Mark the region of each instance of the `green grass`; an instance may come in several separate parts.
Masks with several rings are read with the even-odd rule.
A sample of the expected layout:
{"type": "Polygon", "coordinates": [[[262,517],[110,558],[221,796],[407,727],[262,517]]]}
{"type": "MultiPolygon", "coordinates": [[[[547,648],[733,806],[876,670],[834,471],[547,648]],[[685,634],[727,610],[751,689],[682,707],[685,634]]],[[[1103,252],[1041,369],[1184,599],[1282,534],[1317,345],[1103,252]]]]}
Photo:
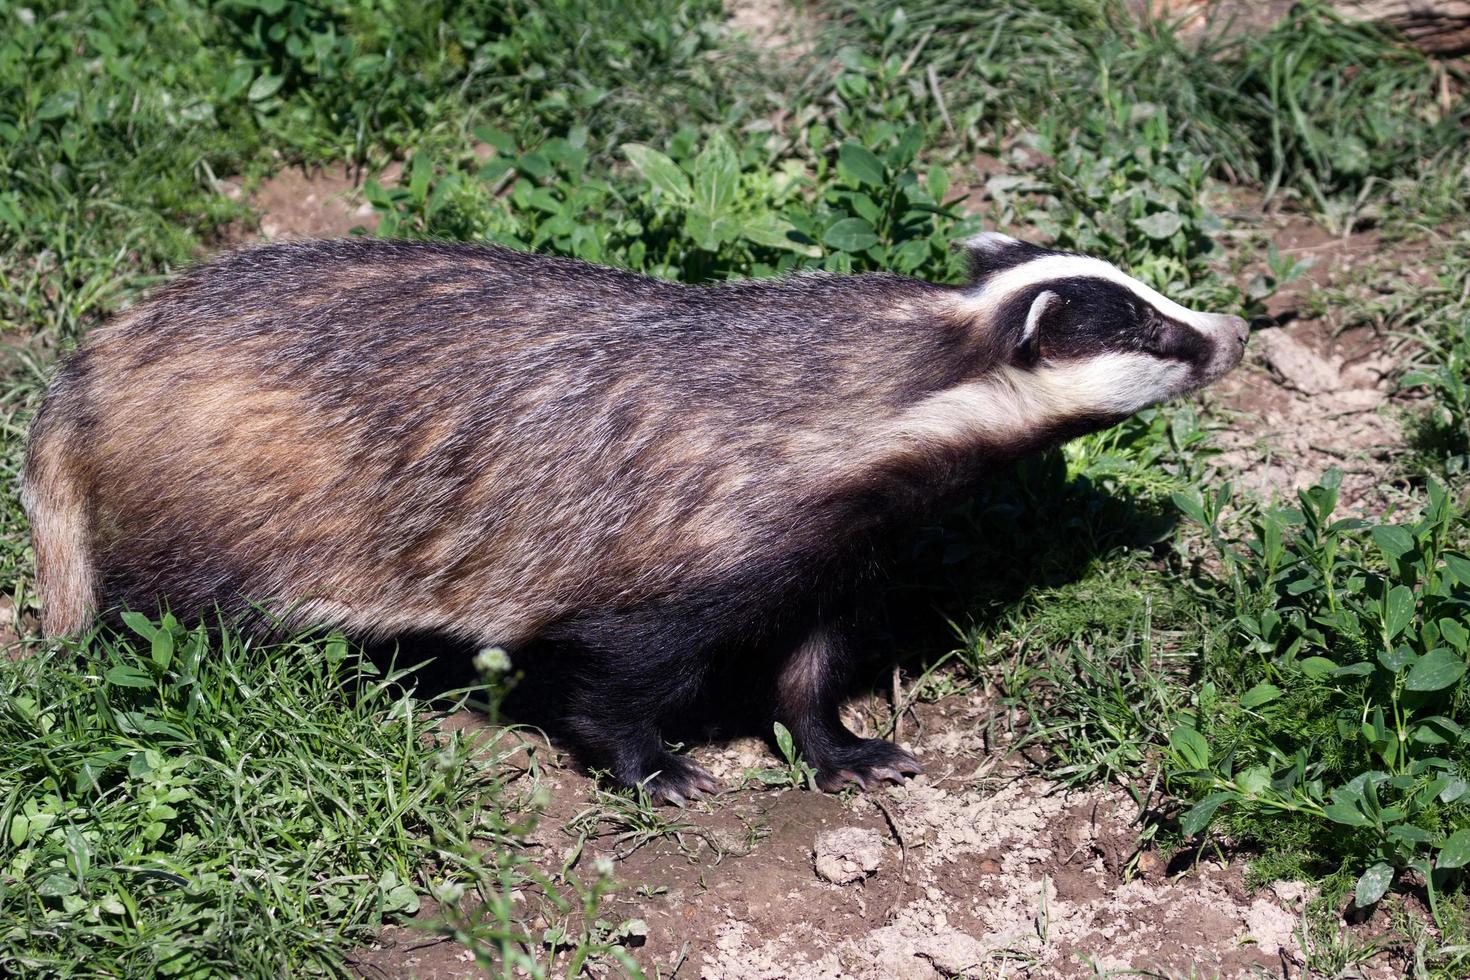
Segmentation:
{"type": "MultiPolygon", "coordinates": [[[[906,107],[914,116],[944,125],[971,145],[997,148],[1040,131],[1064,134],[1068,141],[1090,147],[1112,127],[1132,129],[1139,111],[1172,119],[1180,149],[1204,158],[1217,175],[1261,185],[1268,196],[1284,189],[1322,215],[1346,221],[1377,186],[1443,153],[1464,153],[1466,106],[1441,103],[1441,69],[1406,48],[1388,46],[1375,28],[1342,22],[1321,4],[1306,3],[1262,35],[1186,39],[1175,24],[1141,18],[1118,0],[1036,0],[984,5],[952,0],[860,2],[829,0],[824,4],[845,28],[827,35],[830,47],[856,43],[889,67],[933,69],[934,81],[906,107]]],[[[915,72],[910,91],[925,89],[915,72]]]]}
{"type": "MultiPolygon", "coordinates": [[[[1436,886],[1433,932],[1402,922],[1394,933],[1433,976],[1462,973],[1467,901],[1456,862],[1470,828],[1463,729],[1470,695],[1450,664],[1470,657],[1446,622],[1468,618],[1463,483],[1470,457],[1470,267],[1463,255],[1470,168],[1461,77],[1309,3],[1267,34],[1197,41],[1111,1],[820,0],[817,51],[795,60],[763,55],[729,32],[716,0],[232,1],[0,6],[0,475],[15,486],[27,423],[56,358],[104,318],[250,223],[249,206],[222,194],[224,177],[252,183],[287,166],[341,161],[363,176],[383,234],[500,242],[695,281],[803,270],[890,270],[952,282],[963,274],[951,240],[994,225],[1113,260],[1186,304],[1251,314],[1299,269],[1277,252],[1226,255],[1224,192],[1306,212],[1334,233],[1374,223],[1391,240],[1429,241],[1431,281],[1368,301],[1321,292],[1335,322],[1377,322],[1402,346],[1401,387],[1417,394],[1402,477],[1417,508],[1345,525],[1330,513],[1331,481],[1292,506],[1218,497],[1211,419],[1172,405],[1028,462],[913,539],[877,620],[896,648],[936,661],[947,618],[961,639],[935,689],[987,682],[1021,710],[1024,741],[1045,771],[1066,782],[1119,781],[1161,816],[1144,833],[1164,846],[1245,845],[1255,854],[1254,876],[1305,875],[1324,889],[1308,925],[1314,963],[1345,965],[1366,952],[1336,938],[1336,904],[1419,869],[1436,886]],[[978,150],[1002,160],[979,215],[965,163],[978,150]],[[389,159],[405,164],[396,187],[377,180],[389,159]]],[[[615,879],[605,866],[535,873],[518,849],[536,814],[481,749],[437,729],[440,708],[370,672],[343,644],[316,636],[272,646],[138,621],[134,632],[61,645],[32,642],[0,667],[0,972],[64,975],[80,962],[121,975],[264,975],[344,971],[349,951],[429,897],[446,902],[432,928],[467,943],[487,969],[560,976],[592,958],[624,968],[642,923],[598,919],[615,879]]],[[[597,798],[573,831],[627,848],[664,836],[692,843],[698,830],[623,796],[597,798]]],[[[11,493],[0,504],[0,584],[24,633],[36,614],[24,517],[11,493]]],[[[809,781],[795,752],[757,777],[781,786],[809,781]]]]}
{"type": "Polygon", "coordinates": [[[370,940],[384,919],[414,912],[426,890],[471,881],[478,864],[473,842],[516,845],[507,804],[515,798],[497,773],[500,747],[478,745],[438,728],[441,717],[337,641],[306,639],[267,647],[138,618],[132,636],[99,634],[77,644],[32,649],[20,660],[0,660],[0,968],[10,975],[70,974],[130,976],[285,975],[347,972],[346,953],[370,940]]]}

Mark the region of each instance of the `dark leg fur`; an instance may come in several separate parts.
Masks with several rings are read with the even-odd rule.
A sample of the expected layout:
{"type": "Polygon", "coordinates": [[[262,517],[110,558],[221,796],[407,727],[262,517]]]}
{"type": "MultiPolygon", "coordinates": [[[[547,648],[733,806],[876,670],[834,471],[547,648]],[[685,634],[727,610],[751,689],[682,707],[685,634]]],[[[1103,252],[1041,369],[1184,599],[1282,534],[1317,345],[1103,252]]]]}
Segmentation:
{"type": "Polygon", "coordinates": [[[718,791],[718,785],[710,774],[692,762],[669,752],[662,743],[661,723],[685,707],[696,697],[705,676],[707,655],[696,638],[680,634],[674,620],[657,617],[650,611],[580,617],[555,629],[550,638],[561,647],[569,665],[566,724],[571,735],[602,765],[607,766],[616,782],[627,787],[643,785],[653,800],[678,804],[718,791]]]}
{"type": "Polygon", "coordinates": [[[865,790],[884,781],[902,783],[904,776],[919,774],[923,769],[912,755],[887,740],[858,738],[841,723],[839,712],[842,674],[846,659],[845,638],[834,620],[818,620],[780,669],[777,694],[777,718],[790,729],[803,756],[816,768],[819,787],[831,793],[852,782],[865,790]]]}

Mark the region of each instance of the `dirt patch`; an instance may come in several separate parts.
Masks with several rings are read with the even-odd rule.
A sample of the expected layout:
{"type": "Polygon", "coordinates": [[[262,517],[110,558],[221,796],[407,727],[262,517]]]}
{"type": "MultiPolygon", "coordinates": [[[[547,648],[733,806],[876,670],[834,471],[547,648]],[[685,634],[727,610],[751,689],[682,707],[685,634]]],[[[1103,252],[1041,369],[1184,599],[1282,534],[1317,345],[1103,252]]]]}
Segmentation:
{"type": "MultiPolygon", "coordinates": [[[[319,239],[345,237],[355,232],[372,234],[378,226],[379,216],[363,196],[358,176],[343,164],[323,168],[283,170],[262,182],[249,197],[249,203],[258,216],[256,227],[239,227],[228,237],[237,243],[259,240],[319,239]]],[[[385,187],[396,183],[401,168],[395,163],[374,178],[385,187]]],[[[220,181],[221,191],[231,197],[244,196],[244,189],[235,181],[220,181]]]]}
{"type": "Polygon", "coordinates": [[[1263,229],[1281,253],[1310,264],[1302,277],[1288,284],[1268,301],[1269,323],[1259,324],[1242,367],[1207,394],[1207,402],[1227,409],[1232,423],[1217,439],[1224,451],[1219,463],[1237,485],[1265,498],[1291,496],[1295,490],[1309,486],[1332,466],[1343,471],[1342,503],[1358,513],[1383,508],[1399,475],[1396,461],[1405,453],[1401,421],[1414,399],[1396,392],[1402,342],[1368,323],[1336,324],[1317,298],[1329,291],[1368,299],[1376,292],[1379,271],[1392,267],[1400,289],[1426,277],[1422,247],[1391,242],[1374,230],[1332,236],[1297,215],[1270,218],[1263,229]]]}
{"type": "Polygon", "coordinates": [[[731,28],[744,34],[759,48],[776,53],[786,60],[795,60],[810,54],[814,46],[815,26],[811,13],[797,9],[787,0],[728,0],[725,6],[731,28]]]}
{"type": "MultiPolygon", "coordinates": [[[[1226,976],[1295,975],[1304,958],[1296,932],[1307,890],[1289,883],[1252,893],[1245,888],[1239,863],[1202,862],[1170,876],[1160,855],[1135,853],[1139,812],[1128,795],[1114,788],[1073,792],[1028,773],[1021,761],[989,751],[981,732],[994,707],[975,691],[920,708],[925,737],[914,747],[932,774],[880,794],[832,796],[800,790],[731,790],[711,803],[678,815],[694,830],[620,854],[611,837],[589,839],[582,864],[611,858],[617,879],[628,883],[600,912],[607,922],[640,917],[648,926],[645,942],[629,951],[646,972],[719,980],[864,980],[971,976],[1090,977],[1111,969],[1226,976]]],[[[363,975],[480,976],[466,950],[414,930],[394,929],[354,960],[363,975]]],[[[553,767],[545,773],[551,803],[533,842],[551,866],[574,841],[568,818],[585,808],[592,784],[582,774],[553,767]]],[[[776,762],[758,741],[696,747],[693,757],[726,779],[776,762]]]]}
{"type": "Polygon", "coordinates": [[[438,937],[407,926],[390,926],[383,929],[378,942],[373,948],[357,952],[349,963],[361,976],[375,980],[395,980],[406,976],[422,980],[468,980],[494,976],[477,966],[474,954],[462,945],[444,937],[438,937]]]}
{"type": "Polygon", "coordinates": [[[805,793],[783,793],[767,812],[780,817],[772,833],[739,860],[741,886],[734,890],[715,883],[696,893],[672,887],[667,897],[677,914],[647,907],[649,963],[660,962],[676,945],[691,943],[706,980],[754,980],[758,978],[928,978],[971,975],[1094,976],[1096,967],[1167,970],[1206,965],[1226,975],[1275,966],[1299,952],[1292,936],[1296,912],[1270,893],[1247,897],[1235,868],[1207,866],[1173,879],[1144,880],[1128,870],[1137,813],[1125,794],[1105,790],[1071,793],[1009,765],[1001,775],[984,775],[991,760],[978,731],[989,707],[975,694],[925,711],[930,752],[916,746],[932,773],[880,795],[852,797],[842,802],[805,793]],[[822,828],[834,822],[859,828],[862,840],[881,832],[885,842],[874,872],[842,885],[828,883],[806,861],[832,834],[822,828]],[[762,870],[774,863],[784,868],[778,881],[762,870]]]}

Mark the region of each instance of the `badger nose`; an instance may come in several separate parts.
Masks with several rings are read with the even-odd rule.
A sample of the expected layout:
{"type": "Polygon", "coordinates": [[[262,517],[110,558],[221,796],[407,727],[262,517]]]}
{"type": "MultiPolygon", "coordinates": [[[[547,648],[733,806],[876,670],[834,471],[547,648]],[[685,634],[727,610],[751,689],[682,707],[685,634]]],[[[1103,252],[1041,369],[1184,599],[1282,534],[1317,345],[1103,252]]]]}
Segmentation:
{"type": "Polygon", "coordinates": [[[1242,345],[1247,343],[1250,333],[1250,322],[1243,317],[1232,315],[1221,315],[1222,325],[1232,330],[1242,345]]]}

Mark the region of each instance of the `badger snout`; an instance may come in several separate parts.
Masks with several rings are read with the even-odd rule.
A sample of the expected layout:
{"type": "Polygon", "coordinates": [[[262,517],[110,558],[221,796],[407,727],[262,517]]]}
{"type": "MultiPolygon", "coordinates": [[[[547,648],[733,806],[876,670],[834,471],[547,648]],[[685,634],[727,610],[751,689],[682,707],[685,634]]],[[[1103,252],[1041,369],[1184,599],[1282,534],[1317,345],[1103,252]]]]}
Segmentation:
{"type": "Polygon", "coordinates": [[[1235,368],[1241,362],[1250,334],[1250,324],[1244,317],[1228,314],[1208,314],[1202,329],[1210,337],[1213,353],[1206,368],[1203,383],[1211,383],[1235,368]]]}
{"type": "Polygon", "coordinates": [[[1221,315],[1229,328],[1233,331],[1242,346],[1248,342],[1250,331],[1250,324],[1245,318],[1234,315],[1221,315]]]}

